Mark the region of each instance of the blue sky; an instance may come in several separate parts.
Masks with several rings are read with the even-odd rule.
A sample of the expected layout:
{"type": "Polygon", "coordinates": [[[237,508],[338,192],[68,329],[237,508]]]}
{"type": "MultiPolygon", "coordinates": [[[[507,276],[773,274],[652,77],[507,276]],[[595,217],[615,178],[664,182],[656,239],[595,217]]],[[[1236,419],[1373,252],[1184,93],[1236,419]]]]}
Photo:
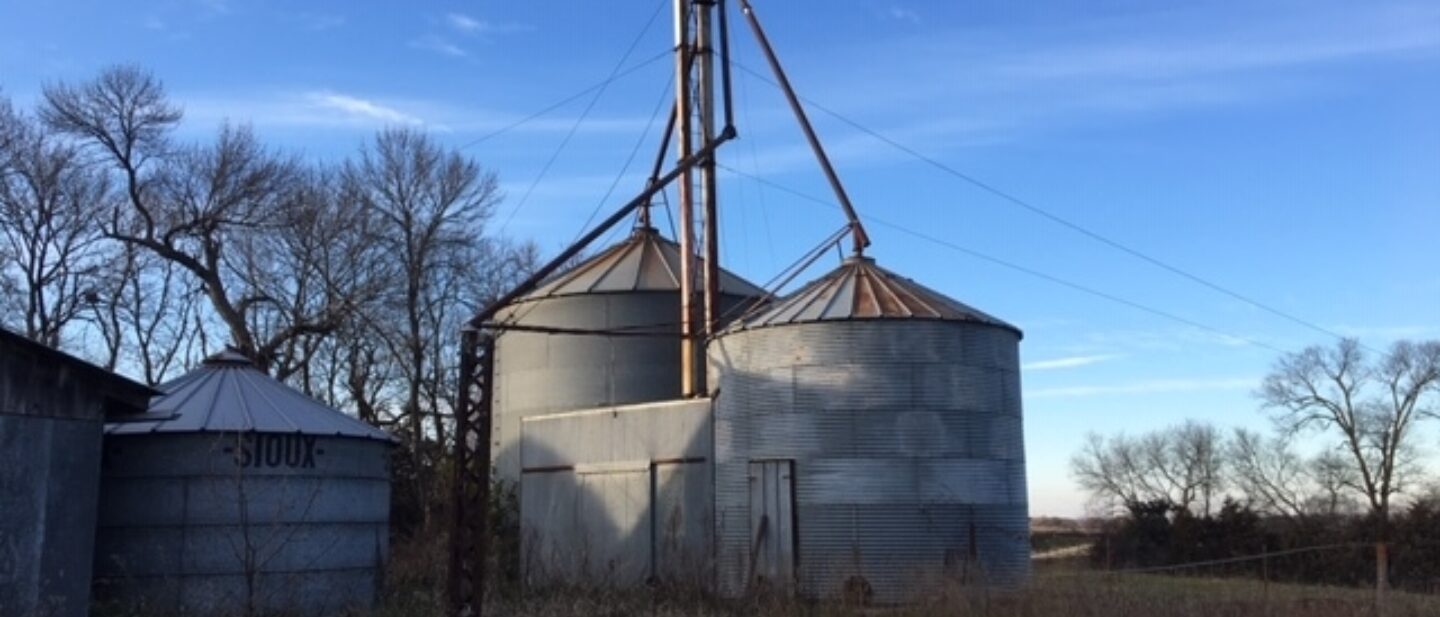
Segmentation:
{"type": "MultiPolygon", "coordinates": [[[[1112,2],[1058,3],[754,0],[801,94],[1027,202],[1269,305],[1379,348],[1397,338],[1440,338],[1440,4],[1430,2],[1112,2]]],[[[607,210],[639,189],[655,143],[654,110],[669,92],[671,25],[667,1],[421,2],[160,1],[141,3],[2,0],[0,7],[0,91],[27,108],[47,81],[84,79],[110,63],[137,63],[156,72],[187,113],[184,137],[203,140],[224,119],[251,123],[267,142],[317,159],[338,160],[387,123],[426,127],[447,144],[462,146],[605,79],[656,11],[626,64],[640,67],[606,88],[584,121],[577,123],[593,94],[465,150],[500,176],[507,198],[494,225],[554,252],[573,236],[618,176],[607,210]],[[542,178],[539,173],[571,130],[575,134],[542,178]],[[648,127],[650,132],[628,171],[622,166],[648,127]]],[[[1178,323],[982,260],[892,228],[872,223],[873,253],[883,265],[1022,326],[1032,512],[1078,515],[1084,504],[1068,476],[1066,461],[1087,431],[1135,433],[1198,417],[1225,426],[1267,427],[1252,393],[1276,352],[1178,323]]],[[[1135,259],[1012,205],[816,111],[815,123],[862,214],[1284,350],[1327,341],[1322,335],[1135,259]]],[[[837,212],[746,176],[827,198],[826,188],[775,89],[740,69],[735,77],[739,141],[722,150],[722,163],[747,175],[722,177],[723,259],[730,268],[761,283],[843,223],[837,212]]],[[[764,69],[750,36],[736,21],[735,58],[744,68],[764,69]]],[[[1433,427],[1422,439],[1434,451],[1440,435],[1433,427]]]]}

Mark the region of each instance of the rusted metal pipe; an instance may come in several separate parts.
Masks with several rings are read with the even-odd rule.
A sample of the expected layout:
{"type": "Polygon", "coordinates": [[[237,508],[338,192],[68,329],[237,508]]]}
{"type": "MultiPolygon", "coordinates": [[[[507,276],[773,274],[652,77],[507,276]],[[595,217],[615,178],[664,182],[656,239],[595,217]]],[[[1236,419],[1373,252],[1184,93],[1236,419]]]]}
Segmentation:
{"type": "MultiPolygon", "coordinates": [[[[703,230],[703,260],[702,264],[703,302],[703,333],[707,338],[717,333],[719,320],[719,254],[716,165],[713,157],[699,164],[703,230]]],[[[697,8],[695,42],[697,57],[701,142],[707,144],[714,139],[716,110],[714,49],[713,42],[713,17],[714,0],[695,0],[697,8]]],[[[697,367],[697,373],[703,374],[703,368],[697,367]]]]}
{"type": "Polygon", "coordinates": [[[595,229],[587,233],[508,292],[487,306],[469,320],[466,327],[470,329],[479,329],[502,308],[537,287],[540,282],[552,274],[609,229],[632,213],[685,171],[690,170],[701,161],[711,156],[720,145],[734,138],[734,131],[722,131],[715,141],[677,162],[676,166],[660,178],[652,185],[645,188],[634,198],[597,225],[595,229]]]}
{"type": "MultiPolygon", "coordinates": [[[[678,191],[678,217],[680,221],[677,240],[680,252],[679,285],[681,318],[681,395],[687,398],[699,394],[695,316],[695,290],[694,213],[693,179],[690,166],[681,171],[678,191]]],[[[689,6],[692,0],[675,0],[675,18],[677,151],[682,160],[690,156],[692,151],[690,56],[692,52],[689,6]]]]}
{"type": "Polygon", "coordinates": [[[811,124],[796,93],[790,83],[749,1],[740,0],[742,10],[759,44],[809,143],[837,199],[849,220],[852,228],[853,252],[857,255],[863,255],[863,249],[870,245],[870,241],[849,198],[811,124]]]}

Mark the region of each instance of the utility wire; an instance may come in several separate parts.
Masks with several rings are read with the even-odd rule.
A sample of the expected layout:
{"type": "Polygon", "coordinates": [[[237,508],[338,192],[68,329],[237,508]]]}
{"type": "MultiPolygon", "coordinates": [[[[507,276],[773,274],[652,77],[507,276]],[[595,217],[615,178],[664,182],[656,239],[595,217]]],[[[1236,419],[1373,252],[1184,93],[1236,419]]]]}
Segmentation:
{"type": "Polygon", "coordinates": [[[661,111],[666,107],[666,103],[670,98],[670,92],[673,86],[674,77],[672,76],[667,82],[647,124],[633,146],[622,167],[610,184],[605,193],[598,201],[581,227],[572,243],[578,240],[601,210],[606,202],[613,194],[622,180],[641,149],[661,111]]]}
{"type": "MultiPolygon", "coordinates": [[[[862,214],[861,218],[867,221],[996,265],[1097,297],[1230,339],[1241,341],[1251,345],[1280,353],[1286,353],[1282,349],[1257,340],[1233,334],[1212,326],[1106,292],[1058,277],[959,245],[947,240],[869,215],[862,214]]],[[[805,200],[839,210],[840,206],[830,201],[746,172],[741,171],[720,163],[720,168],[737,175],[745,177],[805,200]]]]}
{"type": "Polygon", "coordinates": [[[503,234],[516,213],[520,210],[559,157],[604,94],[610,83],[617,79],[629,59],[661,13],[665,3],[660,2],[650,18],[636,35],[611,71],[609,77],[599,86],[582,112],[576,119],[560,143],[523,194],[501,224],[498,234],[503,234]]]}
{"type": "MultiPolygon", "coordinates": [[[[1171,273],[1299,325],[1337,339],[1347,338],[1341,334],[1232,290],[1212,281],[1140,251],[1073,221],[1033,204],[903,144],[844,115],[808,98],[800,97],[806,104],[880,141],[945,173],[966,182],[1011,204],[1017,206],[1105,245],[1171,273]]],[[[736,61],[733,66],[775,87],[780,87],[775,81],[760,73],[736,61]]]]}
{"type": "Polygon", "coordinates": [[[468,149],[497,137],[546,115],[575,101],[592,92],[605,88],[612,83],[632,74],[662,59],[673,55],[673,51],[668,49],[620,71],[601,81],[591,85],[520,119],[474,139],[459,146],[457,150],[468,149]]]}

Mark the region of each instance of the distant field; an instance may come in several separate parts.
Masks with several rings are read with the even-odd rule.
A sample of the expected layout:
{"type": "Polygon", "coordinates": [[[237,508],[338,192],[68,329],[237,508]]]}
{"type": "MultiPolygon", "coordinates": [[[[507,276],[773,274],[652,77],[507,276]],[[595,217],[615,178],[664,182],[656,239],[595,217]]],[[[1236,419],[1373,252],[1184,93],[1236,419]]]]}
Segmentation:
{"type": "MultiPolygon", "coordinates": [[[[1029,589],[1009,592],[991,592],[955,587],[905,607],[850,607],[838,604],[757,599],[732,603],[717,603],[686,594],[666,593],[547,593],[496,604],[488,614],[536,617],[574,617],[643,615],[652,617],[713,616],[841,617],[846,616],[923,617],[958,616],[999,617],[1085,616],[1108,617],[1351,617],[1375,615],[1373,592],[1366,590],[1278,584],[1266,585],[1258,581],[1145,575],[1104,575],[1095,572],[1041,568],[1029,589]]],[[[1393,592],[1388,598],[1384,617],[1432,617],[1440,615],[1440,596],[1393,592]]],[[[375,617],[439,617],[442,613],[423,603],[391,603],[377,613],[375,617]]]]}

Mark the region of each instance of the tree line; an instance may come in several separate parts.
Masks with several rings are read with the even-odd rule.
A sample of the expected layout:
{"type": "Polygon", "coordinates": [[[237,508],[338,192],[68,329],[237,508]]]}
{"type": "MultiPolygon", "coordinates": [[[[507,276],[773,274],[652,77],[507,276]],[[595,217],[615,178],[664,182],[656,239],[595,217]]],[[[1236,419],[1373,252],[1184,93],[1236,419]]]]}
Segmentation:
{"type": "MultiPolygon", "coordinates": [[[[1147,546],[1171,556],[1198,550],[1183,538],[1214,548],[1242,540],[1258,544],[1261,517],[1269,521],[1267,528],[1311,543],[1338,538],[1375,542],[1374,564],[1378,585],[1386,585],[1390,545],[1397,525],[1408,530],[1417,519],[1429,523],[1440,509],[1440,489],[1423,486],[1427,477],[1420,463],[1427,446],[1420,431],[1426,423],[1440,419],[1440,341],[1398,341],[1382,353],[1370,350],[1351,338],[1329,346],[1314,346],[1280,357],[1254,393],[1275,427],[1270,434],[1240,428],[1226,434],[1212,424],[1194,421],[1136,436],[1091,434],[1071,460],[1071,474],[1096,503],[1125,517],[1121,530],[1131,548],[1147,546]],[[1409,494],[1408,512],[1397,512],[1396,501],[1409,494]],[[1310,444],[1312,452],[1303,452],[1302,441],[1310,444]],[[1182,540],[1170,537],[1179,528],[1182,540]]],[[[1440,546],[1439,528],[1424,539],[1409,533],[1409,540],[1440,546]]],[[[1166,558],[1142,551],[1128,558],[1146,563],[1166,558]]],[[[1433,566],[1440,567],[1440,549],[1435,554],[1433,566]]]]}
{"type": "Polygon", "coordinates": [[[342,162],[315,162],[265,145],[247,125],[224,123],[210,139],[183,141],[176,134],[184,113],[153,74],[136,67],[118,65],[82,82],[47,84],[33,110],[21,110],[0,95],[0,296],[4,326],[155,385],[165,382],[228,344],[252,358],[261,369],[330,404],[401,436],[416,470],[434,468],[448,439],[461,322],[536,267],[537,247],[494,236],[487,226],[501,197],[495,174],[415,128],[385,128],[342,162]]]}

